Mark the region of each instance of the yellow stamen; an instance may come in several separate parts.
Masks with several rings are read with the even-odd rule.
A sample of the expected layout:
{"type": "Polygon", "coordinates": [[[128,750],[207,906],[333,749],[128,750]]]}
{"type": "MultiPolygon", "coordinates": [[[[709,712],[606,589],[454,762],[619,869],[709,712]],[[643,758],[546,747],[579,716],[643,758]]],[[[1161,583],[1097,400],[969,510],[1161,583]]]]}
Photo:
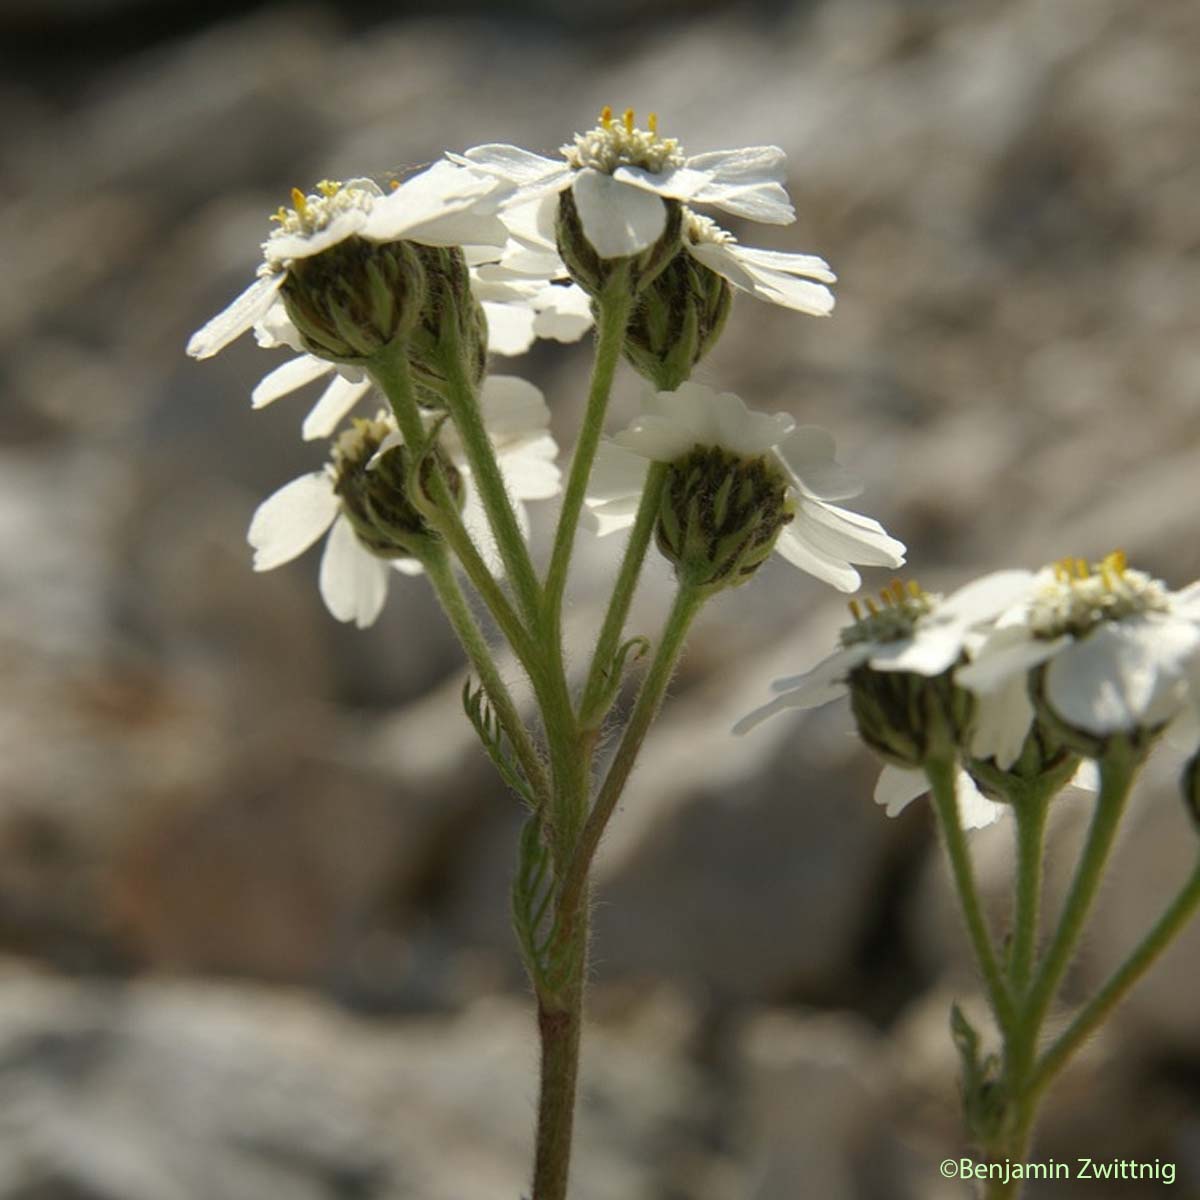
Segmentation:
{"type": "Polygon", "coordinates": [[[656,111],[648,114],[647,123],[649,131],[653,134],[657,136],[658,130],[658,119],[656,111]]]}
{"type": "Polygon", "coordinates": [[[890,591],[884,587],[879,593],[881,603],[884,608],[888,608],[892,606],[892,597],[890,591]]]}
{"type": "Polygon", "coordinates": [[[307,199],[304,193],[294,186],[291,190],[291,197],[294,210],[302,219],[306,216],[307,204],[307,199]]]}
{"type": "Polygon", "coordinates": [[[1127,559],[1124,551],[1117,549],[1112,552],[1105,558],[1104,563],[1118,577],[1123,575],[1127,567],[1127,559]]]}
{"type": "Polygon", "coordinates": [[[611,106],[605,105],[601,110],[599,119],[602,127],[608,129],[611,127],[613,114],[611,106]]]}
{"type": "Polygon", "coordinates": [[[873,617],[879,615],[879,608],[870,596],[864,598],[864,603],[869,614],[873,617]]]}
{"type": "Polygon", "coordinates": [[[898,578],[893,580],[890,586],[890,590],[896,604],[898,605],[904,602],[906,593],[904,583],[898,578]]]}
{"type": "Polygon", "coordinates": [[[282,223],[287,220],[288,211],[284,206],[280,206],[276,212],[276,213],[270,216],[270,221],[282,223]]]}
{"type": "Polygon", "coordinates": [[[393,179],[389,181],[389,190],[395,191],[399,189],[401,185],[400,181],[397,179],[393,179]]]}
{"type": "Polygon", "coordinates": [[[634,109],[628,108],[624,111],[623,118],[623,122],[627,133],[632,134],[634,130],[634,109]]]}
{"type": "Polygon", "coordinates": [[[848,608],[853,618],[856,623],[861,622],[862,618],[862,610],[858,600],[852,599],[848,601],[848,608]]]}
{"type": "Polygon", "coordinates": [[[1114,578],[1109,566],[1108,560],[1104,559],[1100,565],[1100,573],[1105,590],[1111,592],[1114,587],[1114,578]]]}
{"type": "Polygon", "coordinates": [[[328,180],[323,180],[317,184],[317,190],[324,196],[329,199],[340,191],[342,186],[341,182],[328,180]]]}
{"type": "Polygon", "coordinates": [[[1090,570],[1088,562],[1081,558],[1077,558],[1074,562],[1076,576],[1080,580],[1087,580],[1090,576],[1090,570]]]}
{"type": "Polygon", "coordinates": [[[919,585],[915,580],[909,580],[907,584],[907,590],[909,595],[914,599],[919,599],[922,594],[922,590],[919,585]]]}

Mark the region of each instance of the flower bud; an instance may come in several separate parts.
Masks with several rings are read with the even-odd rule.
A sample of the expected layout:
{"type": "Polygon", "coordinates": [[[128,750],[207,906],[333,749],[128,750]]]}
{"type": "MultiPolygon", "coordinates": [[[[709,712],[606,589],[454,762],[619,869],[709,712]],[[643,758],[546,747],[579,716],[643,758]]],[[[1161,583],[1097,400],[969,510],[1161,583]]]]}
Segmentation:
{"type": "MultiPolygon", "coordinates": [[[[389,559],[419,557],[438,537],[429,527],[408,496],[413,463],[410,449],[401,443],[385,446],[395,433],[392,424],[382,415],[374,420],[357,419],[337,440],[333,448],[334,490],[341,501],[342,509],[362,544],[378,557],[389,559]]],[[[420,466],[420,482],[423,487],[439,462],[455,499],[462,505],[462,484],[458,473],[449,461],[437,451],[426,455],[420,466]]]]}
{"type": "Polygon", "coordinates": [[[309,353],[332,361],[360,363],[409,333],[421,317],[426,293],[425,274],[415,245],[401,240],[381,245],[353,235],[311,256],[291,260],[281,292],[289,316],[309,353]]]}
{"type": "Polygon", "coordinates": [[[684,251],[680,251],[670,262],[641,292],[626,332],[624,354],[628,361],[660,391],[673,391],[689,378],[695,365],[715,344],[721,333],[732,304],[732,289],[726,280],[684,251]]]}
{"type": "Polygon", "coordinates": [[[717,590],[744,583],[770,554],[780,529],[792,519],[787,479],[763,457],[747,459],[721,447],[697,447],[669,467],[656,529],[656,542],[663,555],[673,563],[680,584],[717,590]]]}
{"type": "Polygon", "coordinates": [[[616,269],[628,264],[630,268],[629,285],[634,294],[640,293],[669,265],[680,249],[684,209],[678,201],[662,200],[667,212],[665,227],[657,240],[643,251],[630,257],[611,259],[601,258],[586,237],[572,192],[568,187],[560,196],[556,221],[556,238],[559,253],[572,279],[592,297],[600,296],[616,269]]]}
{"type": "Polygon", "coordinates": [[[861,665],[850,672],[848,680],[852,710],[862,739],[887,762],[905,769],[920,767],[936,755],[943,754],[966,741],[975,712],[975,697],[954,683],[952,670],[933,677],[907,672],[880,671],[861,665]]]}
{"type": "Polygon", "coordinates": [[[441,396],[447,385],[446,333],[454,332],[453,343],[457,345],[462,373],[477,388],[486,372],[488,330],[483,308],[471,290],[470,272],[461,248],[415,245],[414,249],[421,263],[426,281],[426,295],[419,319],[409,335],[408,356],[415,380],[422,392],[421,401],[428,407],[443,407],[441,396]]]}

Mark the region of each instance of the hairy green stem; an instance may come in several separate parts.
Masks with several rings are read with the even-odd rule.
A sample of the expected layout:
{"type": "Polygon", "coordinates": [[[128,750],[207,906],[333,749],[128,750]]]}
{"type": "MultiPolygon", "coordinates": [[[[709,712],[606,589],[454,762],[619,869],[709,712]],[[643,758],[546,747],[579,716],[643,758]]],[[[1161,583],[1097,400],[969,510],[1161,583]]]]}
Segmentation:
{"type": "Polygon", "coordinates": [[[507,570],[520,607],[531,627],[535,627],[541,610],[541,590],[525,540],[520,530],[510,497],[499,469],[494,448],[483,421],[476,390],[464,370],[461,341],[455,321],[444,321],[439,346],[439,359],[447,381],[446,399],[450,414],[458,433],[502,559],[507,570]]]}
{"type": "Polygon", "coordinates": [[[584,418],[565,487],[550,564],[545,583],[546,639],[556,646],[561,642],[562,604],[573,546],[589,478],[601,436],[614,375],[620,358],[633,301],[629,283],[629,268],[614,271],[597,302],[598,309],[596,351],[584,418]]]}
{"type": "Polygon", "coordinates": [[[544,769],[508,689],[501,678],[489,648],[459,586],[444,550],[439,547],[422,558],[427,574],[442,606],[487,694],[489,700],[512,747],[522,771],[538,801],[539,808],[545,808],[549,794],[549,785],[544,769]]]}
{"type": "Polygon", "coordinates": [[[963,916],[979,968],[986,986],[990,1002],[1002,1031],[1008,1032],[1012,1024],[1013,1004],[1007,983],[1001,972],[983,914],[972,863],[961,823],[955,785],[957,766],[953,756],[931,758],[925,766],[963,916]]]}
{"type": "Polygon", "coordinates": [[[580,707],[580,722],[585,729],[591,727],[604,716],[603,711],[593,712],[610,688],[608,673],[612,667],[656,521],[667,474],[666,464],[653,463],[648,471],[637,514],[625,550],[619,572],[593,656],[580,707]]]}
{"type": "Polygon", "coordinates": [[[1140,764],[1140,757],[1122,742],[1115,740],[1100,763],[1101,786],[1087,840],[1064,905],[1058,925],[1043,961],[1034,978],[1021,1013],[1022,1024],[1031,1029],[1035,1039],[1076,946],[1100,883],[1133,782],[1140,764]]]}
{"type": "Polygon", "coordinates": [[[1090,1034],[1095,1031],[1162,954],[1200,907],[1200,866],[1196,867],[1189,880],[1142,941],[1039,1061],[1029,1085],[1031,1093],[1036,1097],[1048,1086],[1090,1034]]]}
{"type": "Polygon", "coordinates": [[[1049,797],[1040,790],[1032,787],[1011,797],[1017,829],[1017,884],[1014,899],[1014,928],[1009,963],[1009,978],[1018,1005],[1030,983],[1038,935],[1043,869],[1043,848],[1049,797]]]}
{"type": "Polygon", "coordinates": [[[568,923],[580,907],[591,864],[605,829],[626,784],[648,729],[658,712],[690,626],[708,595],[704,589],[680,585],[666,621],[655,653],[613,760],[579,837],[560,890],[559,909],[568,923]]]}
{"type": "MultiPolygon", "coordinates": [[[[578,963],[559,1004],[538,995],[538,1025],[541,1050],[540,1081],[532,1200],[566,1200],[571,1152],[580,1052],[586,955],[581,948],[578,963]]],[[[587,914],[585,902],[575,924],[574,937],[585,944],[587,936],[587,914]]]]}
{"type": "MultiPolygon", "coordinates": [[[[459,507],[440,468],[432,473],[429,485],[435,511],[427,518],[454,554],[537,688],[545,689],[545,674],[538,647],[484,561],[462,522],[459,507]]],[[[406,353],[401,349],[376,360],[371,367],[372,378],[388,400],[406,444],[420,452],[428,436],[414,390],[406,353]]]]}

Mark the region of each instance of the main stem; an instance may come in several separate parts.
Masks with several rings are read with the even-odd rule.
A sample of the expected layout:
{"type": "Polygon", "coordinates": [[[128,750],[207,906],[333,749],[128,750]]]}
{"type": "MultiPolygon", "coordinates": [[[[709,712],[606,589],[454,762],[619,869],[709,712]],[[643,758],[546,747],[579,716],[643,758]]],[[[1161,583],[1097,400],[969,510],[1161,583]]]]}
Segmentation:
{"type": "Polygon", "coordinates": [[[580,910],[575,916],[571,936],[575,939],[568,951],[579,955],[565,989],[555,997],[538,995],[538,1025],[541,1048],[540,1085],[532,1200],[566,1200],[572,1144],[582,1025],[588,915],[586,895],[580,898],[580,910]]]}
{"type": "Polygon", "coordinates": [[[1020,1003],[1029,984],[1036,948],[1041,896],[1043,844],[1049,798],[1038,789],[1031,787],[1011,797],[1017,829],[1017,884],[1014,902],[1014,926],[1009,965],[1009,976],[1015,999],[1020,1003]]]}

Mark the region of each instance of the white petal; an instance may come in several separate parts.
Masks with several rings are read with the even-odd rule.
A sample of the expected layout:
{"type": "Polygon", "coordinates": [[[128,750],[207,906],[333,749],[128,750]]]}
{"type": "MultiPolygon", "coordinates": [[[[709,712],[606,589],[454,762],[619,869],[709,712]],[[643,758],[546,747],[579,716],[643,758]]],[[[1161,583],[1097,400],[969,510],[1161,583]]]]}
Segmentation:
{"type": "Polygon", "coordinates": [[[904,769],[889,764],[882,767],[874,792],[874,801],[884,807],[888,817],[896,817],[913,801],[929,791],[929,783],[923,771],[919,769],[904,769]]]}
{"type": "Polygon", "coordinates": [[[479,172],[440,160],[427,169],[407,179],[374,204],[363,231],[364,236],[380,243],[402,238],[434,245],[485,244],[503,245],[508,235],[495,215],[497,185],[495,180],[479,172]]]}
{"type": "Polygon", "coordinates": [[[991,825],[1005,813],[1005,805],[990,800],[981,793],[967,772],[961,769],[957,773],[955,783],[960,819],[964,829],[969,830],[981,828],[991,825]]]}
{"type": "Polygon", "coordinates": [[[645,458],[629,451],[610,440],[604,439],[599,445],[588,482],[586,501],[591,507],[617,500],[639,497],[644,487],[648,466],[645,458]]]}
{"type": "Polygon", "coordinates": [[[963,641],[961,631],[953,626],[935,626],[918,630],[914,637],[884,644],[878,647],[870,660],[872,668],[881,671],[908,672],[930,677],[941,674],[953,666],[962,653],[963,641]]]}
{"type": "Polygon", "coordinates": [[[779,445],[779,453],[801,491],[811,497],[827,501],[841,500],[859,495],[863,490],[862,482],[837,462],[835,456],[836,447],[833,435],[826,430],[816,426],[806,425],[795,428],[779,445]]]}
{"type": "Polygon", "coordinates": [[[1028,595],[1034,577],[1033,573],[1026,570],[1014,569],[993,572],[963,586],[947,597],[937,608],[938,616],[973,624],[990,620],[1028,595]]]}
{"type": "Polygon", "coordinates": [[[532,304],[538,313],[534,328],[539,337],[554,339],[564,343],[577,341],[593,324],[590,298],[578,285],[572,284],[567,285],[547,284],[533,297],[532,304]]]}
{"type": "Polygon", "coordinates": [[[548,499],[558,494],[561,489],[561,473],[557,465],[558,446],[550,433],[542,433],[531,437],[505,450],[499,457],[498,463],[507,488],[516,500],[548,499]]]}
{"type": "Polygon", "coordinates": [[[739,397],[732,393],[718,393],[711,401],[719,445],[738,454],[750,457],[764,454],[778,446],[794,429],[794,418],[785,413],[768,414],[749,409],[739,397]]]}
{"type": "Polygon", "coordinates": [[[993,758],[1000,769],[1007,770],[1020,755],[1034,719],[1034,710],[1028,695],[1027,676],[1023,673],[1011,676],[1000,687],[978,694],[975,725],[971,743],[971,752],[974,757],[985,760],[993,758]]]}
{"type": "Polygon", "coordinates": [[[208,322],[189,339],[186,353],[193,358],[202,359],[213,356],[264,317],[270,309],[286,276],[283,271],[260,276],[229,305],[208,322]]]}
{"type": "Polygon", "coordinates": [[[549,159],[518,147],[506,144],[485,144],[466,150],[463,155],[447,154],[450,160],[479,170],[519,186],[523,189],[540,185],[565,187],[572,174],[571,168],[562,159],[549,159]]]}
{"type": "Polygon", "coordinates": [[[341,421],[371,388],[370,378],[364,378],[358,381],[350,380],[339,374],[328,386],[309,413],[302,426],[302,436],[304,440],[313,440],[330,436],[341,421]]]}
{"type": "Polygon", "coordinates": [[[955,680],[960,686],[981,694],[996,690],[1015,677],[1025,678],[1030,670],[1052,658],[1073,640],[1068,636],[1050,640],[1033,639],[1025,627],[1005,627],[994,630],[975,654],[973,661],[956,671],[955,680]]]}
{"type": "Polygon", "coordinates": [[[488,334],[488,350],[506,356],[512,356],[524,353],[531,347],[535,339],[534,326],[536,315],[532,308],[516,304],[482,300],[482,306],[487,320],[488,334]]]}
{"type": "Polygon", "coordinates": [[[801,570],[845,593],[852,593],[861,586],[861,575],[846,562],[817,550],[806,542],[795,528],[794,523],[784,527],[779,535],[774,548],[784,559],[801,570]]]}
{"type": "Polygon", "coordinates": [[[766,272],[779,273],[794,276],[802,276],[825,283],[836,283],[837,277],[826,260],[816,255],[744,246],[739,243],[732,243],[742,261],[766,272]]]}
{"type": "Polygon", "coordinates": [[[687,250],[695,259],[729,281],[733,285],[754,295],[760,299],[811,315],[827,316],[835,306],[835,297],[828,287],[793,273],[765,267],[748,260],[749,251],[737,244],[700,243],[688,245],[687,250]]]}
{"type": "Polygon", "coordinates": [[[754,220],[776,224],[787,224],[795,219],[794,210],[783,186],[785,156],[780,148],[768,146],[711,152],[689,158],[684,166],[671,170],[655,173],[637,167],[621,166],[613,173],[617,179],[659,194],[698,204],[712,205],[754,220]]]}
{"type": "Polygon", "coordinates": [[[1069,782],[1068,786],[1091,792],[1098,792],[1100,788],[1100,777],[1098,764],[1094,761],[1085,759],[1080,762],[1079,766],[1069,782]]]}
{"type": "Polygon", "coordinates": [[[285,347],[290,348],[299,353],[306,353],[302,338],[292,322],[283,299],[278,294],[263,317],[254,324],[253,329],[255,339],[258,345],[265,349],[285,347]]]}
{"type": "Polygon", "coordinates": [[[252,407],[259,410],[280,397],[300,388],[334,369],[333,364],[309,354],[304,354],[299,357],[288,360],[263,377],[251,394],[252,407]]]}
{"type": "MultiPolygon", "coordinates": [[[[523,245],[526,253],[542,253],[545,258],[557,264],[555,273],[547,273],[546,278],[565,276],[565,268],[558,257],[555,227],[559,201],[557,190],[530,200],[508,205],[501,210],[501,219],[516,242],[523,245]]],[[[508,261],[510,253],[515,253],[515,245],[505,246],[505,257],[501,261],[508,261]]],[[[562,187],[566,186],[570,179],[569,170],[562,178],[562,187]]]]}
{"type": "Polygon", "coordinates": [[[318,539],[334,519],[339,509],[339,501],[334,493],[330,477],[322,470],[298,478],[285,485],[259,505],[252,519],[247,538],[255,553],[253,566],[256,571],[270,570],[298,556],[318,539]]]}
{"type": "Polygon", "coordinates": [[[743,734],[777,713],[789,709],[812,709],[833,701],[846,694],[847,688],[845,681],[852,670],[864,661],[870,652],[870,648],[866,643],[838,650],[805,674],[774,681],[771,685],[772,690],[780,693],[774,700],[747,715],[734,726],[733,733],[743,734]]]}
{"type": "Polygon", "coordinates": [[[788,528],[793,528],[814,548],[852,563],[895,568],[904,564],[905,544],[889,536],[880,523],[862,514],[799,495],[796,499],[796,516],[788,528]]]}
{"type": "Polygon", "coordinates": [[[1048,666],[1045,678],[1045,698],[1068,723],[1099,736],[1165,723],[1178,712],[1186,699],[1185,666],[1200,644],[1200,632],[1189,623],[1166,619],[1152,619],[1156,613],[1104,624],[1064,649],[1048,666]]]}
{"type": "Polygon", "coordinates": [[[666,225],[667,209],[659,197],[621,183],[611,176],[591,169],[586,169],[577,173],[572,184],[573,194],[584,234],[601,259],[614,259],[632,256],[651,246],[662,234],[666,225]]]}
{"type": "Polygon", "coordinates": [[[485,379],[480,392],[480,404],[486,427],[490,435],[498,441],[509,435],[522,435],[547,428],[550,420],[549,410],[542,392],[534,384],[520,377],[508,375],[489,375],[485,379]]]}
{"type": "Polygon", "coordinates": [[[341,622],[354,621],[359,628],[366,628],[375,622],[386,598],[387,580],[385,564],[361,546],[349,522],[343,515],[339,515],[330,532],[320,566],[319,581],[320,592],[330,613],[341,622]]]}
{"type": "Polygon", "coordinates": [[[399,558],[391,560],[389,565],[398,572],[409,577],[419,576],[425,573],[425,567],[415,558],[399,558]]]}
{"type": "Polygon", "coordinates": [[[636,500],[629,503],[623,502],[615,502],[608,505],[590,506],[581,511],[580,524],[595,536],[604,537],[612,533],[627,529],[634,524],[638,505],[636,500]]]}

